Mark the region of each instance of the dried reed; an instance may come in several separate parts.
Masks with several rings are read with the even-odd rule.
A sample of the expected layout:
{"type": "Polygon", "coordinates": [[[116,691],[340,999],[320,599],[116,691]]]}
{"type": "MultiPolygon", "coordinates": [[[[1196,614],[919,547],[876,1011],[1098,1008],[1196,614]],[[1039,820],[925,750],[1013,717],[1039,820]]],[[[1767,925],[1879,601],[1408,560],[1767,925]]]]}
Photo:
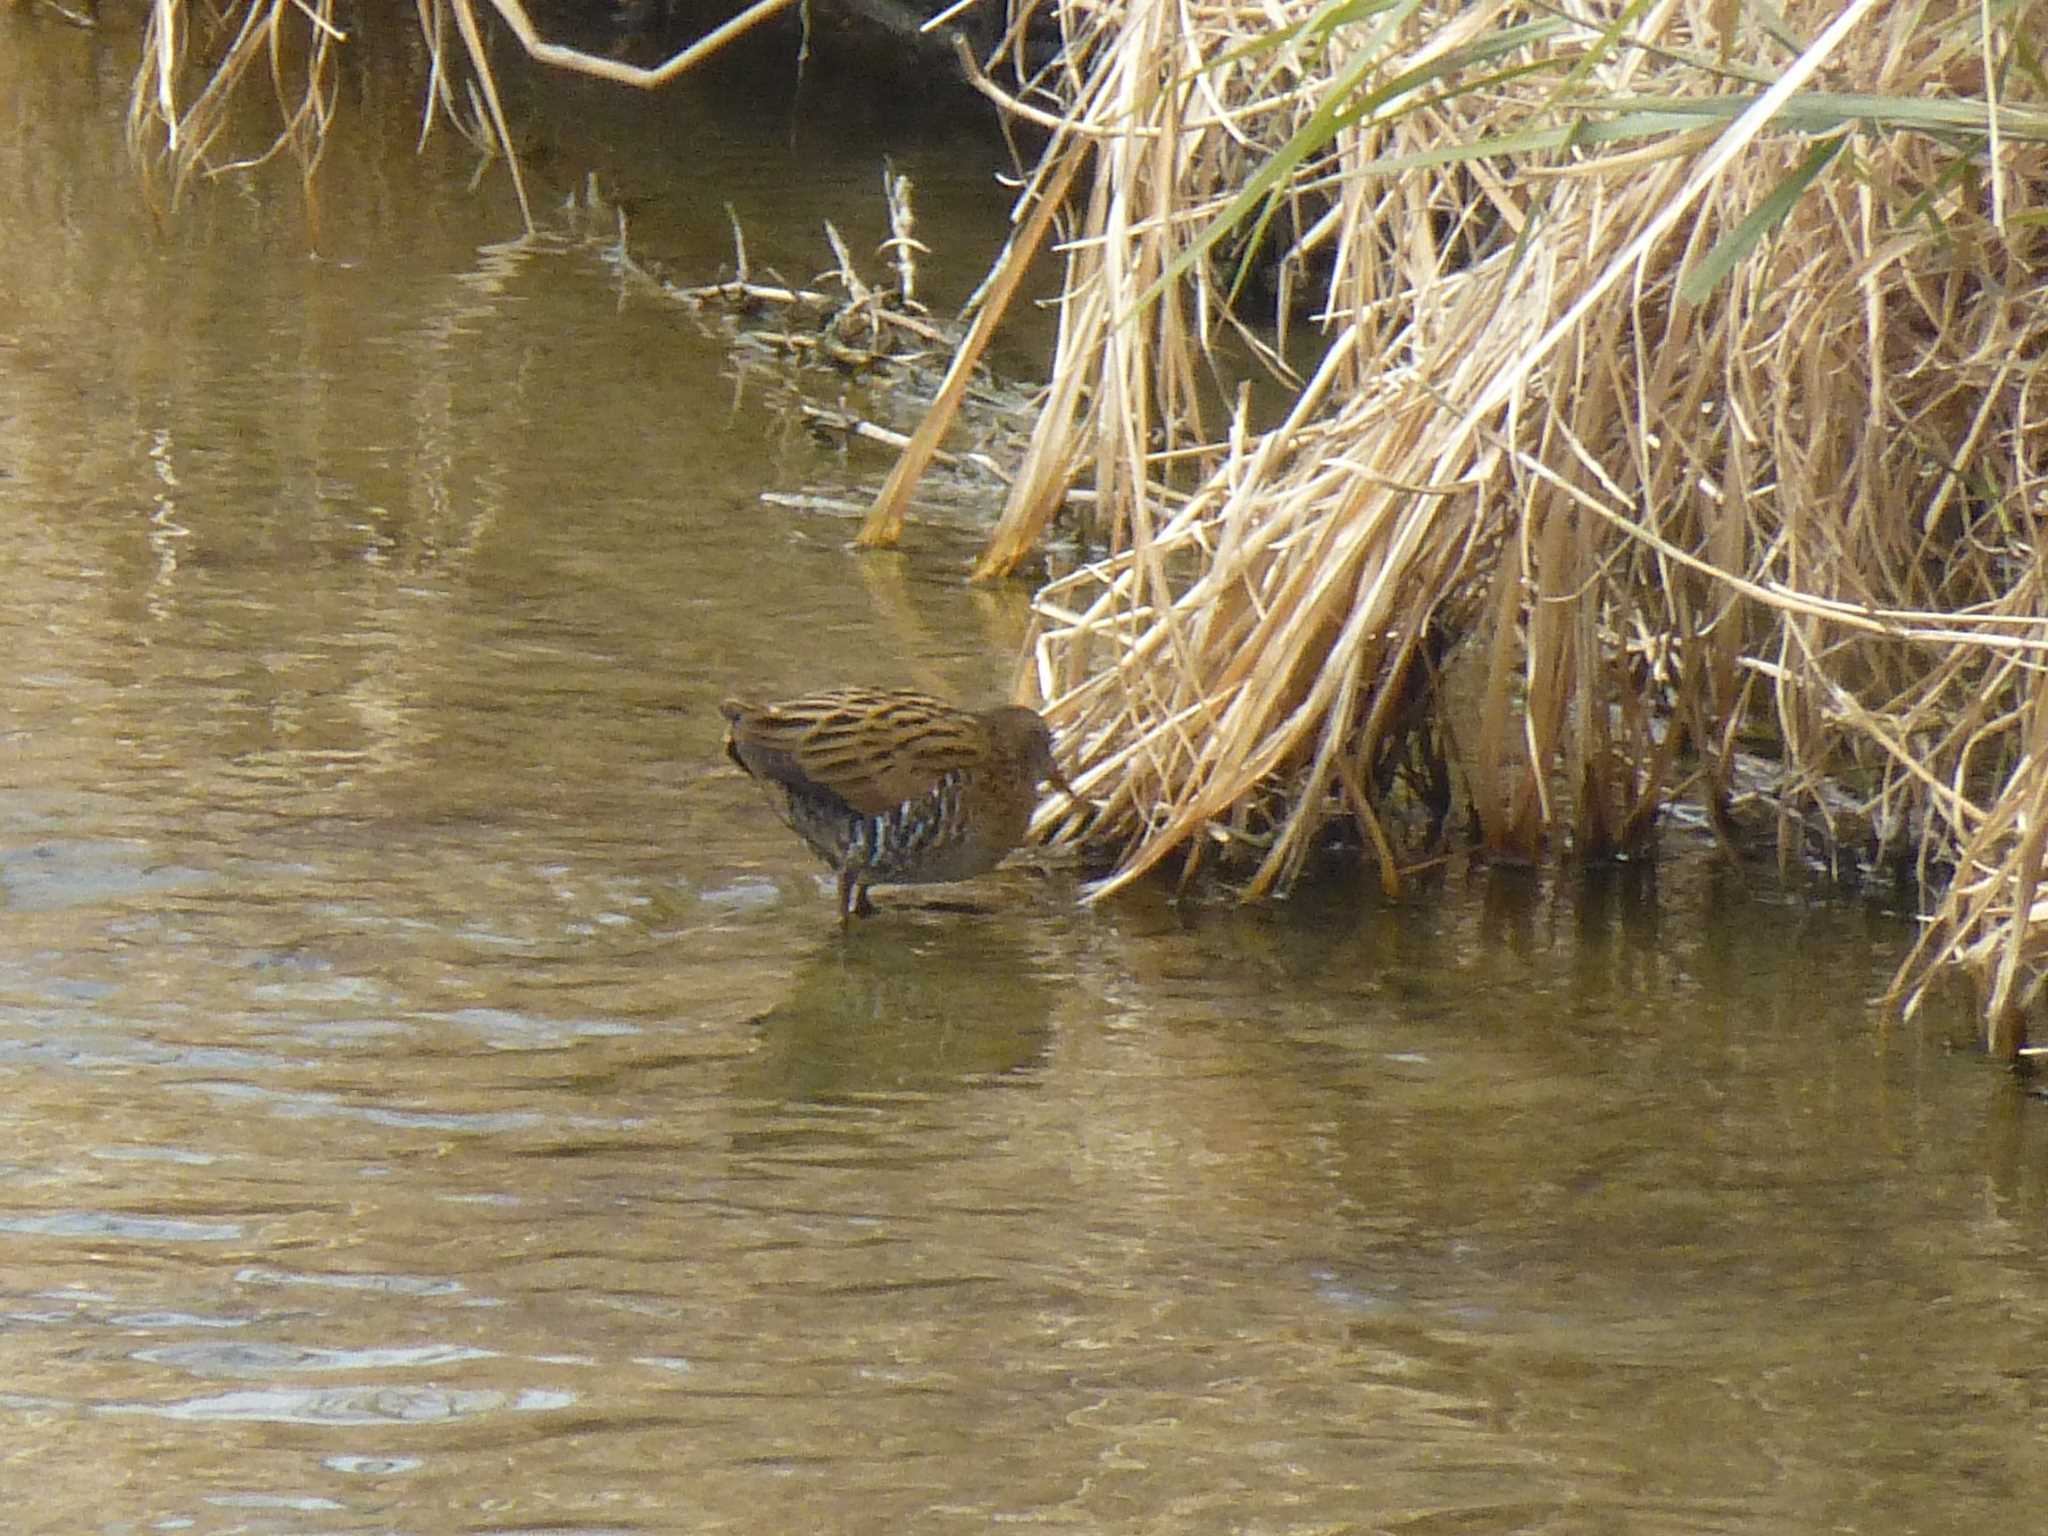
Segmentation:
{"type": "Polygon", "coordinates": [[[1410,817],[1393,787],[1455,724],[1478,837],[1496,858],[1641,852],[1681,770],[1731,836],[1746,805],[1765,803],[1784,857],[1909,870],[1938,906],[1897,994],[1916,1004],[1935,975],[1958,966],[1983,979],[1993,1045],[2013,1050],[2048,965],[2048,897],[2039,888],[2048,805],[2048,564],[2048,85],[2028,38],[2048,35],[2048,8],[1794,4],[1769,28],[1705,0],[1591,13],[1409,3],[1089,6],[1067,0],[1065,57],[1014,100],[1057,130],[1039,179],[1086,151],[1048,400],[981,573],[1009,570],[1077,481],[1090,482],[1114,552],[1045,588],[1028,665],[1121,857],[1103,892],[1175,858],[1185,874],[1217,852],[1240,866],[1248,894],[1281,888],[1341,823],[1392,887],[1433,851],[1437,815],[1410,817]],[[1256,421],[1240,397],[1219,430],[1206,423],[1231,396],[1232,249],[1277,245],[1280,301],[1321,285],[1320,355],[1277,420],[1256,421]],[[1782,766],[1764,801],[1741,796],[1740,737],[1771,732],[1782,766]],[[1452,649],[1478,695],[1454,722],[1431,681],[1452,649]]]}

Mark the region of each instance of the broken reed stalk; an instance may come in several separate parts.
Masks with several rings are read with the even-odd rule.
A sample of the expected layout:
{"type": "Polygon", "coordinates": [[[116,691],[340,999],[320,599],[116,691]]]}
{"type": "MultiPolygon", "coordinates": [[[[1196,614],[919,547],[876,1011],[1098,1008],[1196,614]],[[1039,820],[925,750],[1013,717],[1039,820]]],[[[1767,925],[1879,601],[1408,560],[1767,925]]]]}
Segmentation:
{"type": "Polygon", "coordinates": [[[862,547],[891,547],[900,537],[910,492],[933,460],[965,397],[980,359],[1059,210],[1084,152],[1079,145],[1053,146],[1041,163],[1040,176],[1026,195],[1030,207],[999,258],[979,308],[942,379],[933,402],[869,510],[855,542],[862,547]]]}
{"type": "Polygon", "coordinates": [[[1076,480],[1091,483],[1113,552],[1043,591],[1028,670],[1099,805],[1093,831],[1122,848],[1105,893],[1172,860],[1185,874],[1223,854],[1252,894],[1282,887],[1344,823],[1385,883],[1430,852],[1388,781],[1402,741],[1447,724],[1407,707],[1421,665],[1451,644],[1479,682],[1466,781],[1482,845],[1499,858],[1641,854],[1682,762],[1725,836],[1762,802],[1787,858],[1913,872],[1940,903],[1897,991],[1910,1006],[1945,969],[1980,976],[1992,1021],[2032,1007],[2048,967],[2048,902],[2038,895],[2048,796],[2042,676],[2048,629],[2048,101],[2019,14],[1795,4],[1782,31],[1741,36],[1708,0],[1632,13],[1628,34],[1498,5],[1357,9],[1282,0],[1257,16],[1150,6],[1104,28],[1068,5],[1069,55],[1035,90],[1063,100],[1062,132],[1096,147],[1067,263],[1052,387],[981,574],[1010,569],[1076,480]],[[1324,285],[1323,356],[1281,420],[1204,435],[1197,406],[1206,376],[1231,379],[1227,250],[1264,208],[1282,293],[1324,285]],[[1760,802],[1738,742],[1761,727],[1778,740],[1783,768],[1760,802]]]}

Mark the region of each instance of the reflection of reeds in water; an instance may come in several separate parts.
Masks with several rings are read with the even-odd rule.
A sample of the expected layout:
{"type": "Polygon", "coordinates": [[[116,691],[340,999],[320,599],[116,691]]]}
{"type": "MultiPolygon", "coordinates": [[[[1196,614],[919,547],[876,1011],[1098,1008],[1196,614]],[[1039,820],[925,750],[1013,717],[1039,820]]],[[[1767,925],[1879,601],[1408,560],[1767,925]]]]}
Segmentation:
{"type": "MultiPolygon", "coordinates": [[[[288,153],[301,167],[317,237],[317,209],[311,187],[333,115],[335,48],[348,38],[336,21],[334,0],[235,0],[222,12],[195,17],[185,0],[153,0],[143,59],[131,96],[130,143],[147,172],[164,172],[172,204],[194,175],[249,167],[288,153]],[[284,121],[267,148],[224,165],[211,163],[210,150],[226,129],[244,77],[259,71],[267,74],[284,121]],[[188,100],[183,91],[195,27],[205,34],[198,41],[203,84],[188,100]]],[[[483,23],[474,0],[417,0],[418,24],[432,60],[424,138],[439,114],[467,138],[487,161],[502,155],[529,231],[535,226],[510,126],[501,104],[483,23]],[[451,28],[463,42],[460,62],[449,50],[451,28]]],[[[519,0],[489,0],[489,11],[537,62],[643,89],[657,89],[796,1],[758,0],[657,66],[641,67],[548,41],[541,36],[519,0]]]]}
{"type": "Polygon", "coordinates": [[[928,923],[899,912],[821,946],[793,973],[786,999],[756,1021],[761,1045],[741,1088],[778,1099],[832,1101],[866,1094],[943,1091],[973,1084],[1032,1065],[1048,1047],[1053,990],[1026,951],[1007,939],[998,924],[949,914],[928,923]]]}
{"type": "MultiPolygon", "coordinates": [[[[193,177],[252,167],[285,155],[297,162],[305,185],[308,217],[318,244],[318,201],[312,187],[334,114],[338,47],[349,39],[337,20],[333,0],[240,0],[216,15],[196,15],[184,0],[153,0],[142,63],[131,94],[128,140],[151,185],[173,207],[193,177]],[[250,76],[266,77],[283,122],[264,147],[219,161],[213,150],[231,131],[250,76]],[[203,84],[189,96],[182,87],[195,64],[203,84]]],[[[502,152],[529,229],[533,218],[472,0],[419,0],[418,21],[432,60],[425,134],[439,114],[444,117],[488,159],[502,152]],[[460,35],[470,69],[463,77],[448,47],[451,29],[460,35]]],[[[496,7],[518,9],[512,0],[493,0],[496,7]]]]}

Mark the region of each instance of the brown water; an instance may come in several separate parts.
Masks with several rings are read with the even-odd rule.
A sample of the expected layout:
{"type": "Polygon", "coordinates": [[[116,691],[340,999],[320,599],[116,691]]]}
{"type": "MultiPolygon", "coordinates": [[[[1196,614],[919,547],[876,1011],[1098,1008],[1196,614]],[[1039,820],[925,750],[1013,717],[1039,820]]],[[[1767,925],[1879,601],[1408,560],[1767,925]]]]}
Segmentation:
{"type": "MultiPolygon", "coordinates": [[[[486,249],[513,228],[506,194],[445,145],[414,161],[408,99],[360,106],[329,166],[325,261],[311,261],[288,183],[224,184],[154,234],[118,147],[128,53],[15,12],[0,14],[0,699],[0,1530],[30,1532],[978,1531],[1016,1525],[1102,1532],[1966,1532],[2033,1529],[2048,1501],[2048,1132],[2040,1106],[1934,1026],[1886,1027],[1870,1007],[1909,933],[1863,907],[1802,905],[1677,845],[1655,888],[1458,873],[1398,910],[1334,886],[1266,910],[1176,909],[1152,893],[1089,909],[1063,871],[1009,870],[962,891],[970,912],[885,890],[882,915],[842,939],[804,853],[719,759],[714,699],[860,677],[994,697],[1007,679],[1024,594],[963,589],[964,535],[920,534],[902,557],[855,557],[849,518],[761,500],[872,476],[785,426],[786,375],[735,371],[717,331],[625,292],[598,245],[486,249]]],[[[646,238],[714,267],[733,200],[778,262],[821,264],[820,217],[877,238],[873,191],[886,148],[926,186],[935,283],[963,291],[1001,212],[990,147],[805,122],[687,94],[545,119],[563,185],[603,155],[642,168],[646,238]],[[649,178],[682,123],[700,152],[649,178]]]]}

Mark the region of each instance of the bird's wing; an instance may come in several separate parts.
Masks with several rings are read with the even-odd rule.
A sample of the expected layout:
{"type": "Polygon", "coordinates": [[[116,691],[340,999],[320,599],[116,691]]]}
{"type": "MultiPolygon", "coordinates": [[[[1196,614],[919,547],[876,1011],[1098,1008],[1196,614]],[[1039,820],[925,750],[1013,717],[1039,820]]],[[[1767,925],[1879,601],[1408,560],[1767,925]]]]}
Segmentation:
{"type": "Polygon", "coordinates": [[[979,765],[991,751],[986,726],[975,716],[918,693],[847,688],[767,705],[730,700],[720,707],[729,724],[728,751],[750,773],[796,788],[829,791],[861,814],[878,814],[931,791],[946,773],[979,765]]]}

